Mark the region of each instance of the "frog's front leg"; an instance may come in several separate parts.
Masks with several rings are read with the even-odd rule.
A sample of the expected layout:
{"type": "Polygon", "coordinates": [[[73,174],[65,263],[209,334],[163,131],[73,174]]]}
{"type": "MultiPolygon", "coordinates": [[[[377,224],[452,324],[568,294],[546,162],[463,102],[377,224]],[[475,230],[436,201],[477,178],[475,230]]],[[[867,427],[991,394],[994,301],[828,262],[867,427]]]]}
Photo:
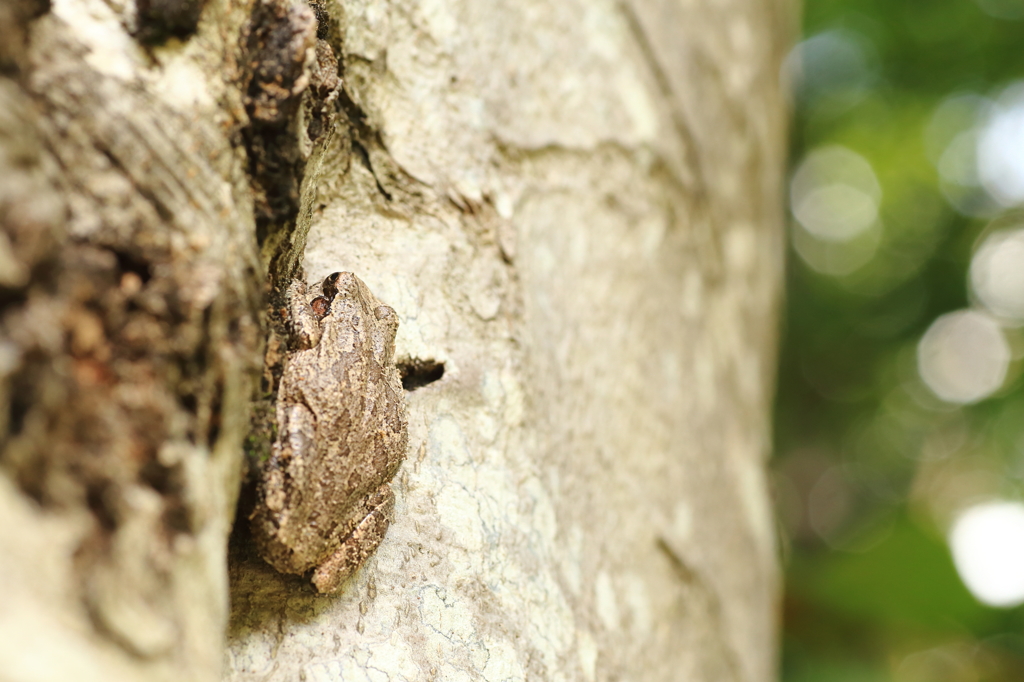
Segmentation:
{"type": "Polygon", "coordinates": [[[391,487],[386,483],[368,496],[360,508],[365,514],[352,531],[342,542],[338,550],[313,571],[311,581],[319,593],[329,593],[337,590],[346,579],[374,552],[381,542],[393,517],[395,498],[391,487]]]}

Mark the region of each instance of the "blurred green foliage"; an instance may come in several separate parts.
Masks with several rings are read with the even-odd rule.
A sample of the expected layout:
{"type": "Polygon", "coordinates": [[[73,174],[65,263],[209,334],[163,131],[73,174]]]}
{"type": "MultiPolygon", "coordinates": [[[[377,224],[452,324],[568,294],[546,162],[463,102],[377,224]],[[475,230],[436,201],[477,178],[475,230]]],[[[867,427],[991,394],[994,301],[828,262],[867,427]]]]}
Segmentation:
{"type": "Polygon", "coordinates": [[[989,399],[965,407],[945,406],[914,383],[917,341],[939,315],[972,305],[966,281],[971,255],[993,216],[973,217],[958,212],[945,197],[928,137],[938,106],[954,94],[971,92],[990,97],[1024,76],[1024,0],[805,0],[803,58],[790,58],[796,66],[791,159],[795,168],[810,150],[838,143],[871,163],[883,191],[878,216],[883,229],[874,253],[861,267],[839,275],[821,274],[791,249],[787,285],[787,309],[775,420],[777,488],[787,567],[782,678],[786,682],[980,682],[1024,679],[1024,609],[997,609],[980,604],[962,585],[945,540],[951,513],[970,495],[1021,498],[1024,471],[1024,407],[1016,360],[1004,387],[989,399]],[[827,512],[812,519],[816,498],[827,512]]]}

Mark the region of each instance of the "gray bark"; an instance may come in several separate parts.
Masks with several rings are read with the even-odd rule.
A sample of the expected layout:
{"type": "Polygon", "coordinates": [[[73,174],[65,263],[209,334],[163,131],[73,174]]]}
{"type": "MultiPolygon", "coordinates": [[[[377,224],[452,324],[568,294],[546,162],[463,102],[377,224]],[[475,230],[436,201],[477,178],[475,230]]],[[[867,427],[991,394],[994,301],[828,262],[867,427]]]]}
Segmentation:
{"type": "Polygon", "coordinates": [[[168,19],[175,4],[56,0],[52,7],[2,0],[0,68],[0,494],[0,679],[322,679],[769,680],[775,677],[779,576],[765,472],[782,262],[781,217],[785,114],[778,69],[791,25],[784,0],[428,2],[344,0],[319,6],[321,34],[340,62],[340,87],[311,65],[313,39],[305,5],[287,15],[295,40],[278,55],[309,56],[273,103],[254,103],[252,84],[271,91],[254,62],[269,59],[258,14],[288,7],[274,0],[208,0],[194,33],[168,19]],[[318,597],[297,577],[279,575],[253,555],[241,531],[225,554],[243,468],[243,441],[267,323],[261,307],[293,275],[313,282],[338,269],[353,271],[400,316],[397,359],[421,385],[408,393],[410,452],[395,481],[397,517],[379,550],[336,596],[318,597]]]}

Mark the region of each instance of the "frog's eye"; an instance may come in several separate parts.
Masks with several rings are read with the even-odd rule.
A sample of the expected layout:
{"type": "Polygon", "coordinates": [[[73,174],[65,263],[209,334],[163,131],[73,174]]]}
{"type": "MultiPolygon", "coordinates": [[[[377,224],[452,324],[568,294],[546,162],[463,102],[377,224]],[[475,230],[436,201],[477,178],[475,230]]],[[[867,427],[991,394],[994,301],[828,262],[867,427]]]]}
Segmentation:
{"type": "Polygon", "coordinates": [[[329,314],[331,309],[331,301],[327,297],[321,296],[314,299],[309,303],[318,320],[321,320],[329,314]]]}
{"type": "Polygon", "coordinates": [[[336,272],[326,277],[322,285],[322,290],[324,295],[328,300],[329,303],[334,298],[338,291],[337,282],[342,273],[336,272]]]}

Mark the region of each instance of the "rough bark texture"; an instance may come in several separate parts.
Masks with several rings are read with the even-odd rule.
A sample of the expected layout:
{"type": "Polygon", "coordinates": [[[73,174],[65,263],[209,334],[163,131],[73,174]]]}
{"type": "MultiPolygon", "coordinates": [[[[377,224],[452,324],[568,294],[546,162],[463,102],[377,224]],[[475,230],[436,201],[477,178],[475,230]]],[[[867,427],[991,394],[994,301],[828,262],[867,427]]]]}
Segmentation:
{"type": "MultiPolygon", "coordinates": [[[[0,78],[0,486],[0,680],[214,680],[220,675],[228,604],[225,550],[240,479],[240,443],[248,428],[247,407],[259,365],[261,273],[244,152],[233,143],[230,87],[213,88],[201,73],[226,71],[224,56],[197,41],[175,59],[150,61],[107,4],[62,1],[34,12],[7,13],[0,31],[6,47],[0,78]]],[[[234,25],[223,15],[221,29],[236,35],[244,15],[236,11],[234,25]]]]}
{"type": "Polygon", "coordinates": [[[128,2],[0,0],[0,133],[0,584],[0,679],[468,679],[768,681],[775,676],[777,568],[765,472],[781,261],[781,197],[785,113],[777,73],[790,26],[783,0],[680,1],[504,0],[493,2],[344,0],[307,6],[282,0],[128,2]],[[339,269],[355,272],[401,319],[396,350],[409,391],[410,453],[395,481],[396,519],[377,553],[335,597],[316,597],[301,579],[277,574],[253,555],[244,532],[236,532],[230,557],[231,620],[223,553],[237,493],[249,390],[258,365],[260,290],[273,296],[294,275],[313,281],[339,269]]]}
{"type": "Polygon", "coordinates": [[[443,378],[409,394],[411,456],[398,476],[396,521],[376,557],[339,598],[324,600],[252,563],[235,566],[230,679],[346,679],[384,673],[389,679],[769,680],[774,676],[777,572],[764,472],[781,254],[779,217],[784,118],[777,77],[785,22],[771,3],[588,3],[346,3],[330,9],[337,22],[349,129],[325,162],[305,256],[310,281],[336,270],[353,270],[402,318],[397,353],[407,366],[444,363],[443,378]]]}

